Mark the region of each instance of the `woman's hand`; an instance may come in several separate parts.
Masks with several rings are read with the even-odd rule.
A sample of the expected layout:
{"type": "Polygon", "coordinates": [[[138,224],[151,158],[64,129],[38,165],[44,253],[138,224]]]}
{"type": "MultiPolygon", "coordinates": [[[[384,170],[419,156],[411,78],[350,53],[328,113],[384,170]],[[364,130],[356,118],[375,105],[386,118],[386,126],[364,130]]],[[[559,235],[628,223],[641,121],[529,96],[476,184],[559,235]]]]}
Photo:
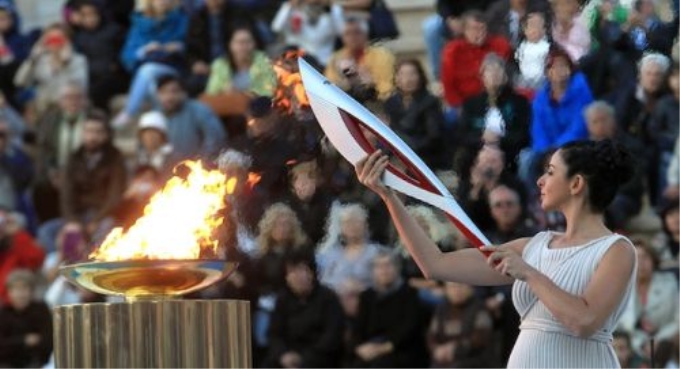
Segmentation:
{"type": "Polygon", "coordinates": [[[529,273],[536,270],[523,260],[520,254],[509,248],[504,247],[484,246],[479,250],[491,252],[486,262],[495,270],[507,276],[515,279],[524,281],[529,273]]]}
{"type": "Polygon", "coordinates": [[[391,194],[391,190],[386,186],[382,180],[383,173],[389,162],[388,156],[383,154],[380,150],[376,150],[375,152],[357,162],[355,166],[355,171],[359,181],[380,196],[384,198],[391,194]]]}

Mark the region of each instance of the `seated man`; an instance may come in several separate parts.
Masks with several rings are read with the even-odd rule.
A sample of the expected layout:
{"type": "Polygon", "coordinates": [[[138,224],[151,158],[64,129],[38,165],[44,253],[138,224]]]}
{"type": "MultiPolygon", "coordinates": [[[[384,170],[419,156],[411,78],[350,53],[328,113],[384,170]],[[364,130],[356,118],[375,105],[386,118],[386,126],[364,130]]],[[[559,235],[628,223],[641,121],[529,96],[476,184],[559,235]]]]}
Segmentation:
{"type": "Polygon", "coordinates": [[[325,75],[330,81],[349,93],[359,100],[371,100],[376,96],[381,100],[386,100],[393,91],[395,56],[384,47],[370,46],[368,36],[368,25],[359,19],[351,18],[346,20],[342,35],[344,47],[333,54],[327,64],[325,71],[325,75]]]}
{"type": "Polygon", "coordinates": [[[92,112],[84,119],[80,146],[74,153],[70,155],[66,167],[60,194],[62,217],[47,222],[42,225],[38,232],[41,243],[49,251],[55,251],[54,241],[61,227],[67,222],[75,222],[83,224],[88,235],[94,239],[100,241],[112,224],[110,217],[121,199],[126,187],[127,172],[123,155],[112,143],[111,133],[106,115],[100,112],[92,112]]]}
{"type": "Polygon", "coordinates": [[[69,156],[76,151],[80,143],[80,138],[84,118],[90,110],[87,105],[86,88],[81,84],[74,82],[65,85],[60,90],[58,96],[58,106],[39,117],[35,125],[35,133],[37,137],[36,178],[32,195],[37,217],[41,223],[60,216],[59,193],[60,182],[69,156]]]}
{"type": "Polygon", "coordinates": [[[264,367],[300,368],[305,367],[337,367],[339,363],[343,330],[343,312],[338,299],[333,291],[319,284],[316,278],[315,262],[312,254],[300,252],[289,255],[285,261],[285,273],[286,287],[278,296],[275,309],[272,314],[269,330],[269,350],[263,364],[264,367]]]}
{"type": "Polygon", "coordinates": [[[167,120],[167,137],[175,152],[176,156],[180,159],[194,159],[198,158],[211,159],[217,155],[226,143],[226,133],[220,121],[208,107],[197,101],[188,98],[185,90],[178,77],[170,75],[158,78],[157,83],[157,97],[161,111],[167,120]]]}

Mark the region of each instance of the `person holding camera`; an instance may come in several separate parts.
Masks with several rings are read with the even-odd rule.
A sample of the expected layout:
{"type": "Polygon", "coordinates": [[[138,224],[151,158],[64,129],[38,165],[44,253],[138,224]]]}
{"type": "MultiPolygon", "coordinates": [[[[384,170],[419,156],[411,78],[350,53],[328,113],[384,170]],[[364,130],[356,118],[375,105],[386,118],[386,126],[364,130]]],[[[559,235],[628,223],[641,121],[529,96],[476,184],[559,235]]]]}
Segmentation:
{"type": "Polygon", "coordinates": [[[350,18],[345,21],[345,25],[342,34],[342,40],[344,47],[333,54],[327,65],[324,73],[328,80],[346,91],[357,100],[362,101],[372,100],[376,97],[381,100],[386,100],[393,91],[395,57],[390,51],[382,47],[369,45],[368,26],[366,22],[355,18],[350,18]]]}
{"type": "Polygon", "coordinates": [[[38,113],[44,112],[50,107],[57,104],[56,97],[60,96],[59,92],[65,85],[76,82],[86,87],[89,81],[88,72],[88,61],[82,54],[75,52],[67,30],[61,24],[55,24],[45,29],[40,39],[33,48],[29,56],[20,66],[14,77],[14,83],[17,87],[30,89],[35,87],[36,97],[36,108],[38,113]]]}
{"type": "Polygon", "coordinates": [[[497,185],[504,184],[520,193],[520,203],[523,209],[526,203],[526,189],[518,179],[506,169],[506,160],[504,152],[496,145],[484,145],[475,155],[470,166],[463,164],[458,172],[463,173],[457,195],[458,200],[463,208],[473,221],[482,229],[489,229],[493,227],[494,221],[490,211],[488,195],[497,185]]]}

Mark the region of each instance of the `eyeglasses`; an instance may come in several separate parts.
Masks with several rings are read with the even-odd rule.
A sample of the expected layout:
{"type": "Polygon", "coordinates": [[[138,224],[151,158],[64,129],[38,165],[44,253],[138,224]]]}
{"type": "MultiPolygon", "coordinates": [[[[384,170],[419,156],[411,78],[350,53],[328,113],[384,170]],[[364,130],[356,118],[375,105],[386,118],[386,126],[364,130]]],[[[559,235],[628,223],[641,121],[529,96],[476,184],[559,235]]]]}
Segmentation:
{"type": "Polygon", "coordinates": [[[506,201],[500,200],[502,201],[498,201],[491,203],[491,206],[494,208],[509,207],[517,206],[519,202],[510,200],[504,200],[506,201]]]}

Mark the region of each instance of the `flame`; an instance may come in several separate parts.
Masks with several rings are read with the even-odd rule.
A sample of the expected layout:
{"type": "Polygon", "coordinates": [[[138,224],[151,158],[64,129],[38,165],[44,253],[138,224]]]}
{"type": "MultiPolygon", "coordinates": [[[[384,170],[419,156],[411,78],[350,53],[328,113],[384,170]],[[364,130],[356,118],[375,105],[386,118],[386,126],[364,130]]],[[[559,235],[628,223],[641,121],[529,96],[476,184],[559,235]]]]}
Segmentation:
{"type": "Polygon", "coordinates": [[[262,176],[261,175],[261,174],[250,172],[249,171],[248,176],[247,183],[251,189],[255,187],[256,184],[260,182],[262,176]]]}
{"type": "Polygon", "coordinates": [[[302,110],[310,106],[309,101],[302,83],[302,79],[297,66],[297,59],[305,54],[303,51],[288,51],[276,60],[273,66],[277,76],[278,84],[277,88],[274,94],[274,105],[287,113],[295,113],[296,110],[302,110]]]}
{"type": "Polygon", "coordinates": [[[236,188],[236,178],[228,178],[221,171],[205,169],[200,161],[188,161],[183,163],[189,171],[185,177],[174,176],[165,184],[164,188],[153,196],[144,210],[144,215],[136,221],[134,225],[125,231],[121,228],[116,228],[111,231],[99,248],[90,255],[91,259],[102,261],[114,261],[138,259],[169,259],[176,260],[201,258],[202,251],[215,255],[218,244],[214,232],[224,221],[219,211],[225,207],[225,196],[236,188]]]}

